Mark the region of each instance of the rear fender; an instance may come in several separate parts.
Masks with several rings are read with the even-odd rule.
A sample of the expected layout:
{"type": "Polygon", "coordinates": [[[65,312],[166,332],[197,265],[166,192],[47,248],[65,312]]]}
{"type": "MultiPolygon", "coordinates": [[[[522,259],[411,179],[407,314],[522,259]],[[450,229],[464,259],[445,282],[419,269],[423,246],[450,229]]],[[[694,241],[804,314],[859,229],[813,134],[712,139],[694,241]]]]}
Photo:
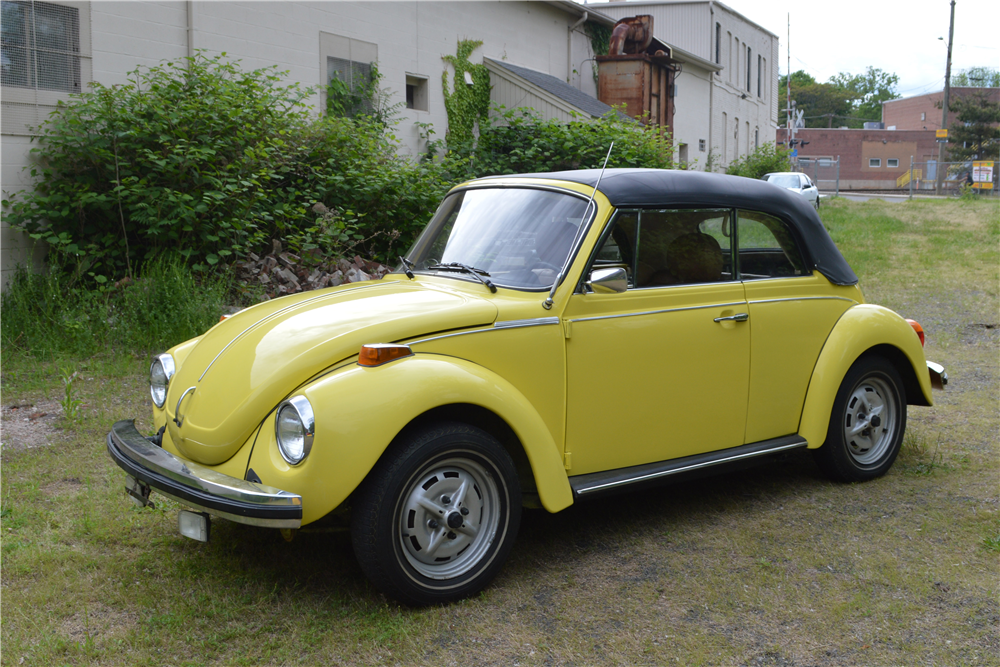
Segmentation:
{"type": "Polygon", "coordinates": [[[907,322],[896,313],[886,308],[870,304],[859,304],[847,310],[839,320],[826,341],[815,366],[808,388],[799,427],[799,434],[807,440],[809,448],[819,448],[826,440],[833,403],[843,378],[856,360],[868,351],[882,354],[895,364],[909,392],[918,394],[907,397],[908,404],[932,405],[930,378],[921,344],[917,335],[907,322]]]}

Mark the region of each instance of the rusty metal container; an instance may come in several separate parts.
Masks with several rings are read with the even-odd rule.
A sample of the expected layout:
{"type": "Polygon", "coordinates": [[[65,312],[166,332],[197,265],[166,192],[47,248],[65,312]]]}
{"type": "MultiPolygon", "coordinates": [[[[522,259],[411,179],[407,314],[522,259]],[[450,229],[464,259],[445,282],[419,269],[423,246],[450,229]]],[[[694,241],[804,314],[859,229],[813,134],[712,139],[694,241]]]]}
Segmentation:
{"type": "Polygon", "coordinates": [[[595,57],[598,64],[598,99],[607,104],[621,107],[626,114],[662,131],[672,132],[674,105],[672,96],[675,67],[666,47],[653,42],[652,16],[643,15],[623,19],[617,23],[612,32],[610,55],[595,57]]]}

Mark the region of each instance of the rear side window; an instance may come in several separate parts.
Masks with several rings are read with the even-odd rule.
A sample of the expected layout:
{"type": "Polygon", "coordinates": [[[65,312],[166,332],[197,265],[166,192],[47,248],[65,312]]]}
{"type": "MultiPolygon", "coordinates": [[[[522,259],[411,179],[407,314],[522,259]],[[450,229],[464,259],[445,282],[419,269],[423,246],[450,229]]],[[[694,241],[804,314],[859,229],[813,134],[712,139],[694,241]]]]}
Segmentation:
{"type": "Polygon", "coordinates": [[[783,221],[775,217],[759,212],[738,210],[737,222],[738,268],[742,281],[809,275],[802,255],[794,236],[783,221]]]}

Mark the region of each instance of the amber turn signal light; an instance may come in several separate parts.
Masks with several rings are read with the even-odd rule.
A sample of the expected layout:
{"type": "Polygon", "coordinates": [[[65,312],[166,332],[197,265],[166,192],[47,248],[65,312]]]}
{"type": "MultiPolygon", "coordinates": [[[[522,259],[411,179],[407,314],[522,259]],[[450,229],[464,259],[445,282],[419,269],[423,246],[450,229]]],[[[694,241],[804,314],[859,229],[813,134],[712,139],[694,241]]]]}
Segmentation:
{"type": "Polygon", "coordinates": [[[919,338],[922,347],[924,346],[925,340],[925,336],[924,331],[922,327],[919,323],[914,320],[910,319],[906,319],[906,321],[914,330],[917,334],[919,338]]]}
{"type": "Polygon", "coordinates": [[[373,367],[401,358],[413,355],[412,351],[407,345],[385,344],[367,344],[362,346],[359,356],[358,364],[362,366],[373,367]]]}

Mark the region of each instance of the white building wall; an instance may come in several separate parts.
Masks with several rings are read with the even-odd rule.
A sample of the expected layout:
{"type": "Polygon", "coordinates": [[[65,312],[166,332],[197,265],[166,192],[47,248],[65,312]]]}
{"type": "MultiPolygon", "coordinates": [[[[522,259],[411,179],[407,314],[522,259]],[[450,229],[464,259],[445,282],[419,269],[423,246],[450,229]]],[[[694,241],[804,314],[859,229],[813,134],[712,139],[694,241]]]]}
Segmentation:
{"type": "MultiPolygon", "coordinates": [[[[405,103],[406,75],[427,77],[427,111],[401,109],[396,130],[405,154],[416,155],[422,148],[417,122],[431,124],[442,139],[447,128],[441,77],[447,66],[441,56],[456,54],[458,40],[480,40],[484,43],[469,59],[476,64],[489,57],[551,74],[596,97],[596,87],[592,73],[590,43],[581,26],[569,32],[580,17],[555,5],[539,2],[219,2],[75,2],[48,0],[57,3],[87,6],[90,18],[81,22],[81,32],[92,37],[92,80],[108,85],[125,83],[128,71],[187,56],[190,49],[202,49],[210,56],[224,52],[248,69],[275,65],[279,71],[288,70],[287,80],[318,88],[326,83],[326,55],[320,51],[321,32],[376,45],[383,87],[391,91],[390,103],[405,103]]],[[[2,136],[2,191],[11,192],[27,186],[21,168],[28,164],[27,137],[2,136]]],[[[15,264],[26,260],[27,239],[4,226],[1,234],[3,285],[15,264]]],[[[323,100],[318,91],[308,99],[317,110],[323,100]]]]}

